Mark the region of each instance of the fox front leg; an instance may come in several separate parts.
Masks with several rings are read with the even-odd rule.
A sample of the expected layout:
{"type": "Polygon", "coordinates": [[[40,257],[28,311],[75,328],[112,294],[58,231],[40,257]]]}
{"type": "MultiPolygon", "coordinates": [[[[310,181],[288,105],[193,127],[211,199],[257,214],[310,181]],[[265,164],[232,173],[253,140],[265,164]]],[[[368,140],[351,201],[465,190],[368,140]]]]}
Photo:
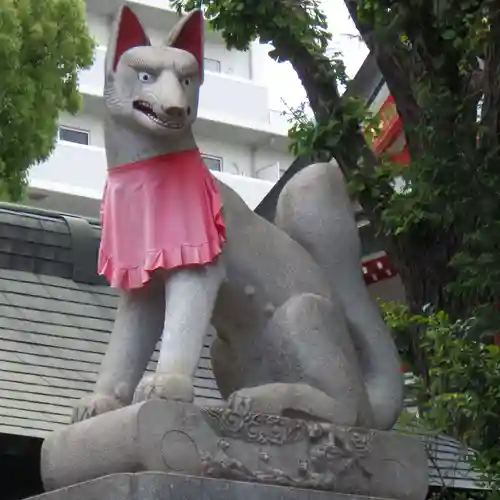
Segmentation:
{"type": "Polygon", "coordinates": [[[163,281],[156,276],[142,288],[126,292],[122,292],[110,341],[104,357],[95,389],[93,394],[80,401],[74,409],[72,421],[77,422],[130,404],[136,387],[144,373],[148,362],[161,335],[164,319],[164,298],[163,281]]]}
{"type": "Polygon", "coordinates": [[[202,267],[177,270],[170,274],[165,283],[165,321],[157,370],[154,374],[145,376],[137,388],[134,398],[135,402],[156,398],[189,402],[194,401],[193,377],[198,365],[202,350],[204,338],[210,325],[218,292],[225,275],[225,269],[220,257],[216,262],[202,267]]]}

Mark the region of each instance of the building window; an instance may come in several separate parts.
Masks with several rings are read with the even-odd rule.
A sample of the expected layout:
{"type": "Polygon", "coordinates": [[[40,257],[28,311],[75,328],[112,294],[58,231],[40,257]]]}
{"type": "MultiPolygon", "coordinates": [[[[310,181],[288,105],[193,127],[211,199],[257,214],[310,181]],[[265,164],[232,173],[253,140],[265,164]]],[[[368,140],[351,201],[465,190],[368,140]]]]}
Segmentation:
{"type": "Polygon", "coordinates": [[[70,142],[83,145],[89,145],[89,137],[90,135],[88,131],[72,128],[64,126],[59,126],[59,140],[70,142]]]}
{"type": "Polygon", "coordinates": [[[221,71],[221,64],[219,60],[208,58],[204,58],[204,69],[208,70],[208,71],[220,73],[221,71]]]}
{"type": "Polygon", "coordinates": [[[223,161],[221,157],[214,156],[202,154],[202,157],[204,161],[205,165],[209,170],[218,171],[222,171],[222,169],[223,161]]]}

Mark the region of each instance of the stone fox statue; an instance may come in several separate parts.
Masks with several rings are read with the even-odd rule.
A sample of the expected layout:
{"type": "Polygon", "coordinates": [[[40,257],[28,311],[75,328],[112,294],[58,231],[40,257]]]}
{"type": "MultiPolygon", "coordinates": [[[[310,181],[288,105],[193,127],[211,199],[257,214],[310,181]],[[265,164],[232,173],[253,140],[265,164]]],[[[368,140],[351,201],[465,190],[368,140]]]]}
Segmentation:
{"type": "Polygon", "coordinates": [[[360,263],[360,247],[354,216],[343,178],[336,164],[311,164],[289,182],[279,198],[275,225],[254,214],[234,191],[214,179],[204,167],[191,130],[197,114],[199,89],[203,79],[203,18],[200,11],[191,12],[179,21],[162,45],[151,45],[138,19],[128,7],[123,7],[117,17],[106,60],[105,99],[108,114],[105,133],[108,168],[108,181],[103,202],[103,231],[98,269],[122,292],[109,347],[93,394],[80,402],[74,412],[74,422],[151,397],[187,401],[193,401],[193,378],[207,330],[212,323],[218,335],[211,348],[213,370],[221,393],[232,404],[249,404],[254,411],[313,417],[341,424],[387,429],[393,425],[402,407],[402,376],[394,343],[364,285],[360,263]],[[162,339],[156,373],[143,376],[158,339],[162,339]]]}

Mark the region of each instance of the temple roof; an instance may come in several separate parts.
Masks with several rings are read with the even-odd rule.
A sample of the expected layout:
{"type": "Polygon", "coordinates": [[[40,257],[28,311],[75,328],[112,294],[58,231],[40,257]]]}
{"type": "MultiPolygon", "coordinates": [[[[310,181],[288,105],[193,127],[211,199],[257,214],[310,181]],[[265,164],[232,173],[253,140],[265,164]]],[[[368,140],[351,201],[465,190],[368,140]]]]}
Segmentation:
{"type": "MultiPolygon", "coordinates": [[[[0,211],[0,432],[13,434],[43,437],[49,432],[68,423],[74,403],[92,390],[109,337],[118,296],[95,273],[100,228],[94,221],[27,209],[2,207],[0,211]]],[[[208,404],[219,401],[221,397],[216,387],[209,360],[209,347],[211,339],[207,337],[195,382],[195,392],[199,403],[208,404]]],[[[158,353],[156,350],[147,369],[154,370],[158,353]]]]}

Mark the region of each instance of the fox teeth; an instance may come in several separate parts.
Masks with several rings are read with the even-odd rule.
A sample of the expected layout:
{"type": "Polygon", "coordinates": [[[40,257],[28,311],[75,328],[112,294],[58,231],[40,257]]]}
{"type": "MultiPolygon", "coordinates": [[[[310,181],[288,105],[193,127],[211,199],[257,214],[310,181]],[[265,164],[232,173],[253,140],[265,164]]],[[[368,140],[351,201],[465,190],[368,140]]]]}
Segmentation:
{"type": "Polygon", "coordinates": [[[182,128],[182,124],[176,122],[168,121],[159,117],[154,111],[152,105],[145,101],[141,101],[139,100],[134,102],[134,108],[138,110],[150,118],[151,120],[160,125],[167,128],[178,129],[182,128]]]}
{"type": "Polygon", "coordinates": [[[169,122],[161,119],[155,116],[151,116],[150,118],[154,121],[168,128],[180,129],[181,128],[181,124],[173,122],[169,122]]]}

